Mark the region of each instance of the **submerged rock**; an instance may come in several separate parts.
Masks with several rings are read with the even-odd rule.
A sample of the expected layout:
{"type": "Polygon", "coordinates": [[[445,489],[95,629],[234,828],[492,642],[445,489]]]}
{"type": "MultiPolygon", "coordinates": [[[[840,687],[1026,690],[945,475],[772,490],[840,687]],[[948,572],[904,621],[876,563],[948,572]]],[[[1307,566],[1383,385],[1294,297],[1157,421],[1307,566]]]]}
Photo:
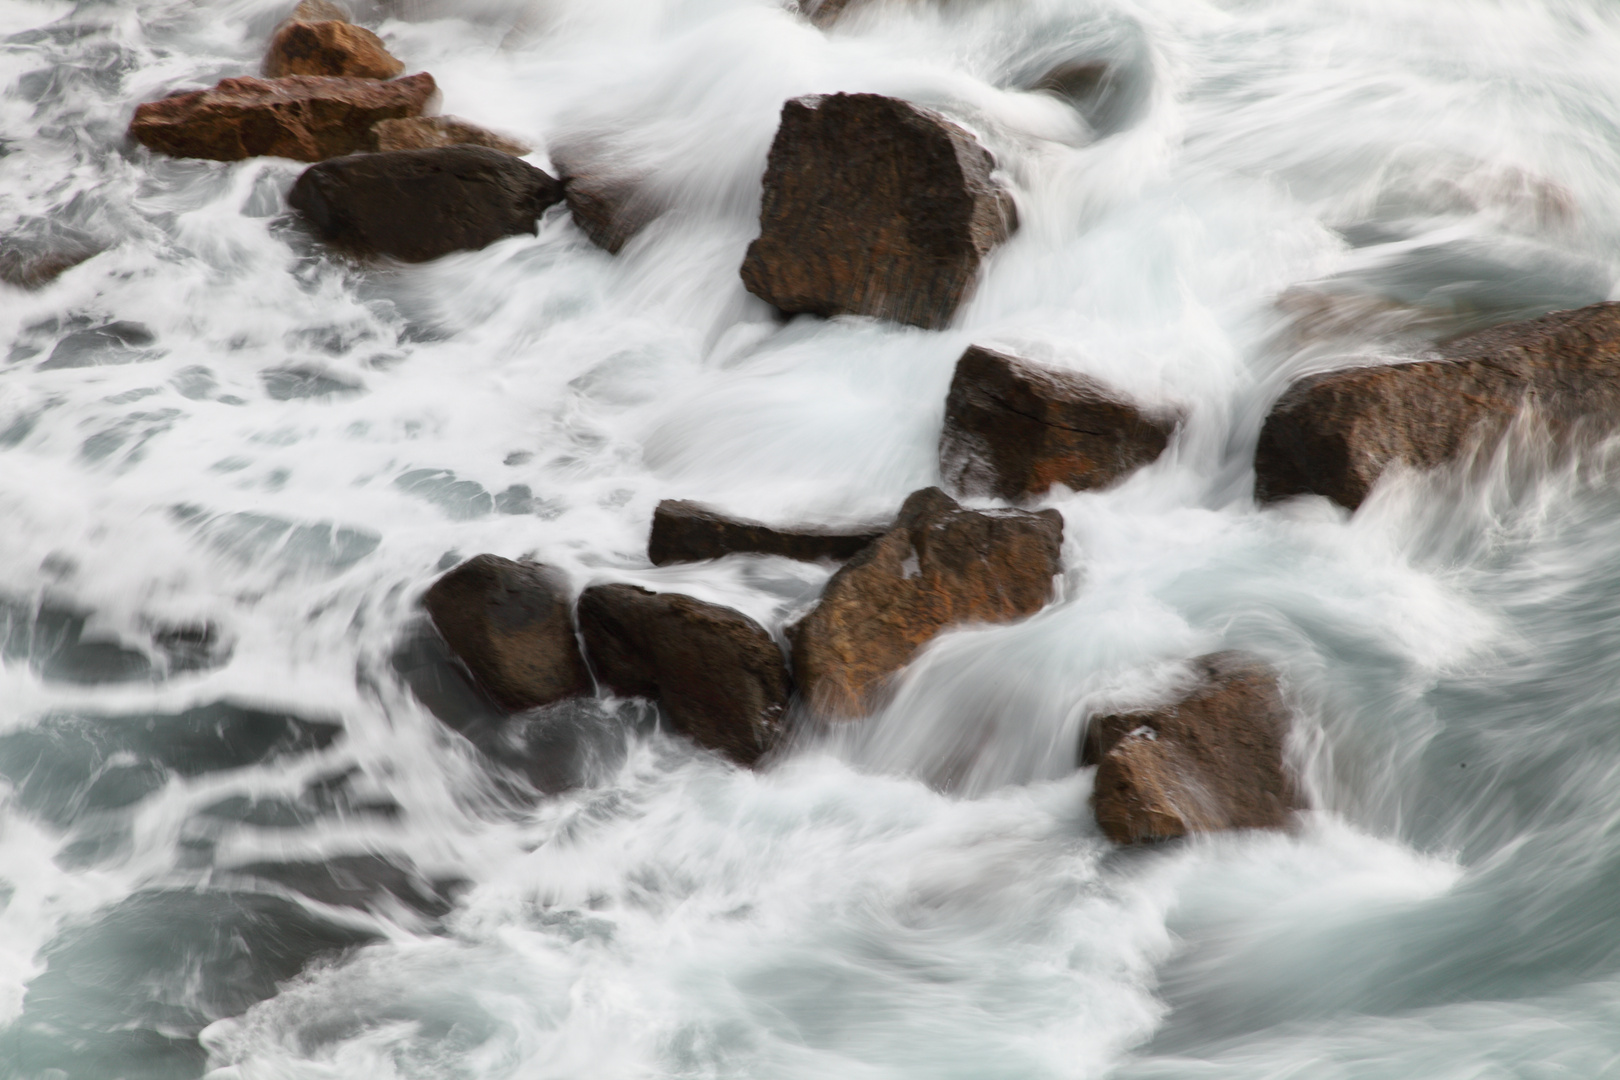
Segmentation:
{"type": "Polygon", "coordinates": [[[268,78],[302,75],[309,76],[336,76],[380,80],[391,79],[403,73],[404,64],[389,53],[381,40],[373,32],[343,20],[329,19],[318,21],[295,20],[284,23],[274,34],[262,66],[262,74],[268,78]]]}
{"type": "Polygon", "coordinates": [[[483,147],[456,146],[352,155],[321,163],[303,172],[288,198],[320,238],[357,255],[387,255],[409,262],[427,261],[455,251],[480,249],[509,235],[536,234],[538,215],[561,198],[560,184],[545,172],[513,156],[483,147]]]}
{"type": "Polygon", "coordinates": [[[805,561],[846,560],[883,535],[883,529],[842,532],[809,527],[779,529],[752,521],[729,518],[701,504],[683,500],[664,500],[655,508],[648,550],[649,559],[656,565],[701,561],[738,553],[774,555],[805,561]]]}
{"type": "Polygon", "coordinates": [[[454,895],[466,887],[465,880],[453,878],[430,879],[419,871],[410,860],[367,853],[330,856],[319,861],[257,862],[230,867],[223,872],[270,882],[323,904],[367,910],[380,908],[385,910],[393,902],[429,918],[442,917],[454,907],[454,895]]]}
{"type": "Polygon", "coordinates": [[[664,212],[667,203],[652,191],[644,171],[610,149],[587,140],[571,142],[551,149],[551,158],[565,187],[565,196],[574,223],[598,246],[616,255],[638,233],[664,212]]]}
{"type": "Polygon", "coordinates": [[[432,75],[422,73],[391,81],[298,75],[272,80],[247,77],[227,79],[210,89],[179,94],[137,106],[130,130],[131,137],[153,150],[176,156],[231,161],[257,156],[276,156],[311,162],[370,149],[371,127],[380,120],[415,116],[423,112],[438,93],[432,75]]]}
{"type": "Polygon", "coordinates": [[[1043,494],[1056,482],[1077,490],[1105,487],[1159,457],[1176,427],[1176,417],[1150,415],[1085,375],[1051,370],[975,345],[960,357],[947,400],[940,450],[941,473],[950,484],[968,495],[992,495],[1012,501],[1043,494]]]}
{"type": "Polygon", "coordinates": [[[1420,469],[1435,467],[1496,443],[1520,417],[1541,427],[1564,444],[1583,432],[1598,435],[1612,430],[1620,416],[1620,303],[1607,302],[1498,327],[1443,345],[1439,359],[1331,372],[1305,377],[1292,385],[1267,416],[1255,453],[1256,496],[1263,504],[1301,494],[1321,494],[1352,510],[1360,506],[1386,468],[1397,464],[1420,469]]]}
{"type": "Polygon", "coordinates": [[[1012,197],[991,180],[994,159],[967,131],[919,105],[875,94],[836,94],[790,100],[784,105],[763,181],[760,236],[750,246],[740,274],[749,290],[784,311],[875,316],[932,329],[946,326],[973,284],[983,257],[1017,225],[1012,197]]]}
{"type": "Polygon", "coordinates": [[[581,595],[578,609],[580,629],[590,661],[599,680],[619,696],[655,699],[674,725],[697,742],[745,765],[754,763],[775,741],[786,709],[791,685],[781,650],[761,625],[737,611],[680,594],[652,592],[622,583],[589,587],[581,595]]]}
{"type": "Polygon", "coordinates": [[[1220,653],[1198,660],[1199,685],[1175,703],[1150,711],[1092,718],[1082,744],[1081,765],[1097,765],[1092,801],[1099,824],[1107,837],[1120,844],[1169,839],[1193,833],[1230,829],[1283,827],[1300,800],[1283,758],[1290,717],[1273,671],[1252,658],[1236,653],[1220,653]]]}
{"type": "Polygon", "coordinates": [[[1055,509],[1032,513],[1019,510],[966,510],[935,487],[908,496],[893,528],[850,560],[829,582],[817,607],[789,630],[795,677],[811,707],[828,715],[853,716],[869,710],[887,678],[905,666],[922,646],[943,630],[964,624],[1008,622],[1037,613],[1052,598],[1054,577],[1061,571],[1062,518],[1055,509]]]}
{"type": "Polygon", "coordinates": [[[397,150],[422,149],[461,145],[481,146],[514,156],[530,154],[532,147],[452,116],[418,116],[379,121],[372,129],[375,150],[383,152],[397,150]]]}
{"type": "Polygon", "coordinates": [[[63,273],[103,252],[109,246],[92,235],[67,225],[36,218],[0,240],[0,282],[24,289],[38,289],[53,281],[63,273]]]}
{"type": "Polygon", "coordinates": [[[848,6],[851,0],[794,0],[796,9],[815,26],[825,28],[833,24],[848,6]]]}

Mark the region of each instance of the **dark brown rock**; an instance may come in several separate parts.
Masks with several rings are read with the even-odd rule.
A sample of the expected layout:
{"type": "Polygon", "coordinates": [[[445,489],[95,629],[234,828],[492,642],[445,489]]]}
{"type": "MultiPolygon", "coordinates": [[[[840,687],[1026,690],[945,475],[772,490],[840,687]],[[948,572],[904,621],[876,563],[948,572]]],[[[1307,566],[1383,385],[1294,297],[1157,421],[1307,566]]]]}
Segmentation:
{"type": "Polygon", "coordinates": [[[560,571],[533,563],[520,563],[485,554],[466,561],[441,577],[427,592],[424,602],[435,626],[456,656],[465,664],[481,687],[500,705],[514,711],[534,708],[590,691],[592,685],[573,632],[568,583],[560,571]]]}
{"type": "Polygon", "coordinates": [[[300,211],[318,236],[343,249],[360,255],[386,255],[409,262],[427,261],[458,250],[477,250],[506,236],[537,233],[536,218],[561,198],[560,185],[545,172],[515,157],[482,147],[455,146],[442,148],[353,155],[324,162],[305,170],[293,187],[288,204],[300,211]]]}
{"type": "Polygon", "coordinates": [[[791,688],[781,650],[758,623],[734,610],[678,594],[656,594],[631,585],[613,584],[588,587],[581,596],[578,611],[580,629],[593,670],[601,683],[620,696],[654,698],[673,724],[701,745],[720,752],[745,765],[754,763],[772,744],[779,731],[791,688]]]}
{"type": "Polygon", "coordinates": [[[907,664],[919,649],[944,629],[964,624],[1009,622],[1036,613],[1052,598],[1054,576],[1060,572],[1063,522],[1057,511],[967,510],[935,487],[909,495],[892,529],[852,558],[830,580],[817,607],[789,630],[795,677],[812,709],[832,716],[855,716],[872,708],[887,679],[907,664]]]}
{"type": "Polygon", "coordinates": [[[1251,828],[1281,828],[1300,801],[1283,759],[1290,718],[1274,674],[1263,664],[1236,652],[1206,656],[1197,662],[1199,683],[1177,702],[1152,711],[1092,718],[1082,745],[1081,765],[1098,765],[1091,802],[1105,836],[1118,843],[1164,840],[1199,832],[1251,828]]]}
{"type": "Polygon", "coordinates": [[[649,185],[644,171],[609,148],[591,140],[576,139],[550,149],[552,162],[565,186],[565,195],[574,223],[597,245],[615,255],[637,234],[667,209],[667,204],[649,185]]]}
{"type": "Polygon", "coordinates": [[[778,529],[756,522],[730,518],[698,503],[681,500],[663,500],[655,509],[648,549],[649,559],[656,565],[707,560],[737,553],[776,555],[804,561],[846,560],[884,534],[882,530],[843,532],[813,528],[778,529]]]}
{"type": "Polygon", "coordinates": [[[796,0],[798,11],[817,27],[825,28],[835,23],[851,0],[796,0]]]}
{"type": "Polygon", "coordinates": [[[790,100],[784,106],[763,182],[760,236],[750,246],[740,273],[747,288],[783,311],[876,316],[928,328],[945,327],[973,285],[983,256],[1014,229],[1017,217],[1011,197],[991,181],[993,158],[968,132],[926,108],[876,94],[836,94],[790,100]]]}
{"type": "Polygon", "coordinates": [[[295,75],[316,76],[335,76],[378,80],[391,79],[403,73],[404,64],[389,53],[381,40],[371,31],[342,20],[329,19],[320,21],[293,20],[282,24],[274,34],[262,66],[262,75],[271,79],[295,75]]]}
{"type": "Polygon", "coordinates": [[[375,150],[384,151],[433,148],[457,145],[481,146],[515,156],[521,156],[531,152],[531,147],[455,117],[445,116],[419,117],[379,121],[372,129],[375,150]]]}
{"type": "Polygon", "coordinates": [[[1293,384],[1273,408],[1261,431],[1255,459],[1257,498],[1264,503],[1302,494],[1321,494],[1354,511],[1365,499],[1384,470],[1395,463],[1424,470],[1455,460],[1477,449],[1489,449],[1520,416],[1546,429],[1566,446],[1578,435],[1607,433],[1620,418],[1620,304],[1609,302],[1502,326],[1456,340],[1439,349],[1440,359],[1345,370],[1310,376],[1293,384]]]}
{"type": "Polygon", "coordinates": [[[941,471],[947,482],[966,495],[992,495],[1012,501],[1043,494],[1056,482],[1077,490],[1106,487],[1161,455],[1177,423],[1176,417],[1146,413],[1085,375],[1051,370],[975,345],[960,358],[948,397],[940,450],[941,471]]]}
{"type": "Polygon", "coordinates": [[[149,148],[169,155],[231,161],[257,156],[276,156],[311,162],[370,149],[372,126],[380,120],[419,115],[437,95],[433,76],[423,73],[391,81],[298,75],[271,81],[247,77],[222,80],[215,88],[172,96],[137,106],[130,130],[131,136],[149,148]]]}

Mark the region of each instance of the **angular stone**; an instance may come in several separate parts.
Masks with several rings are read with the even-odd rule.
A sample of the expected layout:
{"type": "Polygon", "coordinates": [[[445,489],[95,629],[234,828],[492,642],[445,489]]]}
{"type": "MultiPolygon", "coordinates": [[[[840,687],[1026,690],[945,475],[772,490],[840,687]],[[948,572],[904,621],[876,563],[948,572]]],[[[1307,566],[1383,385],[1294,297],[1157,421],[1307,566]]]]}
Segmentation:
{"type": "Polygon", "coordinates": [[[248,77],[225,79],[212,89],[180,94],[137,106],[130,130],[131,136],[150,149],[175,156],[231,161],[257,156],[280,156],[309,163],[369,149],[372,126],[380,120],[419,115],[438,93],[432,75],[422,73],[391,81],[297,75],[271,81],[248,77]]]}
{"type": "Polygon", "coordinates": [[[638,233],[664,212],[667,206],[650,188],[642,171],[622,160],[611,150],[589,141],[576,141],[550,149],[551,158],[564,184],[567,202],[575,224],[599,247],[616,254],[638,233]]]}
{"type": "Polygon", "coordinates": [[[262,75],[272,79],[295,75],[314,76],[333,76],[379,80],[390,79],[403,73],[404,64],[389,53],[380,38],[369,30],[341,20],[328,19],[321,21],[288,21],[276,30],[262,65],[262,75]]]}
{"type": "Polygon", "coordinates": [[[620,696],[656,699],[672,724],[703,746],[723,753],[743,765],[752,764],[770,748],[780,730],[791,686],[781,651],[761,625],[737,611],[674,593],[656,594],[632,585],[612,584],[589,587],[581,594],[578,611],[580,629],[592,667],[601,683],[620,696]]]}
{"type": "Polygon", "coordinates": [[[531,152],[531,147],[455,117],[445,116],[419,117],[379,121],[373,128],[374,149],[381,151],[424,149],[457,145],[481,146],[514,156],[521,156],[531,152]]]}
{"type": "Polygon", "coordinates": [[[1147,413],[1083,374],[1050,370],[979,346],[971,346],[959,360],[947,400],[940,450],[941,475],[961,493],[1018,500],[1043,494],[1056,482],[1077,490],[1106,487],[1160,456],[1177,424],[1177,417],[1147,413]]]}
{"type": "Polygon", "coordinates": [[[561,198],[560,185],[545,172],[517,158],[484,147],[456,146],[353,155],[320,163],[302,173],[288,199],[323,240],[357,255],[386,255],[409,262],[427,261],[458,250],[478,250],[509,235],[536,234],[539,214],[561,198]]]}
{"type": "Polygon", "coordinates": [[[440,634],[482,687],[500,706],[516,711],[543,706],[592,689],[592,683],[580,653],[572,623],[568,583],[560,571],[534,563],[519,563],[488,554],[472,558],[442,576],[428,591],[423,602],[440,634]]]}
{"type": "Polygon", "coordinates": [[[1061,571],[1062,518],[1055,509],[1032,513],[1019,510],[966,510],[935,487],[909,495],[892,529],[848,561],[828,583],[816,608],[789,630],[795,678],[812,709],[834,716],[857,716],[874,706],[886,680],[910,661],[917,651],[941,631],[961,624],[1010,622],[1036,613],[1052,598],[1054,577],[1061,571]]]}
{"type": "Polygon", "coordinates": [[[1231,829],[1283,827],[1301,802],[1282,756],[1291,718],[1273,671],[1254,659],[1237,653],[1219,653],[1197,660],[1198,684],[1176,702],[1154,710],[1092,718],[1082,743],[1081,764],[1098,766],[1091,800],[1100,826],[1111,841],[1126,843],[1171,839],[1192,833],[1231,829]]]}
{"type": "Polygon", "coordinates": [[[1294,383],[1274,406],[1261,431],[1255,458],[1257,500],[1267,503],[1302,494],[1321,494],[1352,510],[1360,506],[1386,468],[1398,464],[1418,469],[1432,468],[1494,445],[1520,417],[1546,429],[1565,446],[1578,435],[1610,432],[1620,418],[1620,303],[1606,302],[1491,329],[1450,342],[1439,350],[1440,359],[1344,370],[1309,376],[1294,383]]]}
{"type": "Polygon", "coordinates": [[[763,182],[760,237],[751,244],[740,273],[747,288],[783,311],[874,316],[928,328],[945,327],[973,285],[983,257],[1017,225],[1012,197],[991,180],[994,159],[968,132],[928,109],[877,94],[836,94],[790,100],[784,105],[763,182]]]}
{"type": "Polygon", "coordinates": [[[648,549],[649,559],[656,565],[701,561],[738,553],[775,555],[805,561],[846,560],[883,535],[883,530],[837,531],[808,527],[780,529],[752,521],[729,518],[699,503],[681,500],[663,500],[655,509],[648,549]]]}

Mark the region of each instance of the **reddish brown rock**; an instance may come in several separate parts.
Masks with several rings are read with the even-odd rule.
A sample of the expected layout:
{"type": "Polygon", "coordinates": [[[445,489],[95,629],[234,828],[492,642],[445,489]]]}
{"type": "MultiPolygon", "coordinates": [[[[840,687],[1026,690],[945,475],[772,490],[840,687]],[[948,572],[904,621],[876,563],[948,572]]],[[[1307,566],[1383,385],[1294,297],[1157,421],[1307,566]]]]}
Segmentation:
{"type": "Polygon", "coordinates": [[[1477,449],[1488,449],[1521,417],[1548,430],[1561,444],[1612,430],[1620,416],[1620,304],[1609,302],[1502,326],[1456,340],[1439,349],[1440,359],[1345,370],[1310,376],[1292,385],[1267,416],[1255,453],[1256,496],[1263,504],[1301,494],[1321,494],[1353,510],[1362,503],[1386,468],[1398,464],[1425,470],[1460,458],[1477,449]]]}
{"type": "Polygon", "coordinates": [[[262,66],[262,75],[272,79],[295,75],[314,76],[334,76],[378,80],[391,79],[403,73],[405,65],[389,53],[381,40],[371,31],[342,20],[329,19],[320,21],[290,21],[281,25],[274,34],[262,66]]]}
{"type": "Polygon", "coordinates": [[[370,149],[372,126],[380,120],[419,115],[437,95],[433,76],[423,73],[392,81],[330,77],[294,76],[269,81],[255,78],[227,78],[212,89],[180,94],[138,106],[129,133],[152,150],[176,156],[231,161],[257,156],[276,156],[311,162],[370,149]]]}
{"type": "Polygon", "coordinates": [[[1262,663],[1238,653],[1222,653],[1204,657],[1196,663],[1198,683],[1175,703],[1150,711],[1092,718],[1082,743],[1081,765],[1097,765],[1092,801],[1099,824],[1107,837],[1120,844],[1169,839],[1193,833],[1231,829],[1283,827],[1300,800],[1283,758],[1290,717],[1274,674],[1262,663]]]}
{"type": "Polygon", "coordinates": [[[887,679],[910,661],[918,650],[940,632],[961,624],[1010,622],[1036,613],[1052,598],[1054,577],[1061,571],[1062,518],[1057,511],[967,510],[935,487],[913,493],[904,504],[893,528],[855,556],[829,581],[816,608],[789,630],[795,677],[812,709],[834,716],[858,716],[875,705],[887,679]]]}
{"type": "Polygon", "coordinates": [[[699,503],[681,500],[664,500],[655,508],[648,549],[649,559],[656,565],[701,561],[738,553],[775,555],[805,561],[846,560],[883,535],[882,529],[841,532],[808,527],[779,529],[755,522],[727,517],[699,503]]]}
{"type": "Polygon", "coordinates": [[[1057,482],[1076,490],[1105,487],[1158,458],[1178,423],[1175,416],[1145,412],[1085,375],[1051,370],[975,345],[960,358],[948,397],[940,450],[941,473],[960,493],[1016,500],[1041,495],[1057,482]]]}
{"type": "Polygon", "coordinates": [[[742,764],[753,764],[775,742],[786,708],[791,686],[781,651],[760,624],[736,611],[679,594],[656,594],[634,586],[614,584],[589,587],[581,596],[577,615],[589,660],[600,682],[620,696],[654,698],[673,725],[703,746],[720,752],[742,764]]]}
{"type": "Polygon", "coordinates": [[[750,245],[741,273],[747,289],[784,311],[875,316],[932,329],[946,326],[973,286],[983,257],[1016,226],[1013,199],[992,181],[993,158],[968,132],[926,108],[876,94],[836,94],[791,100],[785,103],[763,181],[760,236],[750,245]]]}
{"type": "Polygon", "coordinates": [[[380,151],[424,149],[458,145],[482,146],[514,156],[522,156],[531,152],[531,147],[453,116],[419,117],[379,121],[372,129],[374,149],[380,151]]]}
{"type": "Polygon", "coordinates": [[[480,685],[499,705],[514,711],[540,707],[592,689],[575,637],[570,610],[571,600],[567,579],[557,570],[534,563],[520,563],[485,554],[466,561],[441,577],[427,592],[424,602],[437,630],[480,685]]]}

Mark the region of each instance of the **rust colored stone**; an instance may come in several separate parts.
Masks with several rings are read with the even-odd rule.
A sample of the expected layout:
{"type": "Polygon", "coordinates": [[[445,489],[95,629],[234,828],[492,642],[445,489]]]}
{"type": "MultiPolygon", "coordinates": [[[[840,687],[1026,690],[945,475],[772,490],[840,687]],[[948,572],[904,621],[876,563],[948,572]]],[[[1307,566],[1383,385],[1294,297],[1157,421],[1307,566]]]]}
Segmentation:
{"type": "Polygon", "coordinates": [[[296,75],[345,77],[380,80],[391,79],[403,73],[404,64],[389,53],[380,38],[369,30],[341,20],[329,19],[320,21],[290,21],[281,25],[274,34],[262,66],[262,74],[269,79],[296,75]]]}
{"type": "Polygon", "coordinates": [[[383,152],[395,150],[424,149],[461,145],[481,146],[514,156],[522,156],[531,152],[531,148],[519,142],[455,117],[445,116],[419,116],[379,121],[372,129],[374,149],[383,152]]]}
{"type": "Polygon", "coordinates": [[[846,560],[883,535],[882,530],[836,531],[807,527],[780,529],[755,522],[728,517],[698,503],[681,500],[663,500],[655,509],[648,548],[649,559],[656,565],[707,560],[738,553],[776,555],[804,561],[846,560]]]}

